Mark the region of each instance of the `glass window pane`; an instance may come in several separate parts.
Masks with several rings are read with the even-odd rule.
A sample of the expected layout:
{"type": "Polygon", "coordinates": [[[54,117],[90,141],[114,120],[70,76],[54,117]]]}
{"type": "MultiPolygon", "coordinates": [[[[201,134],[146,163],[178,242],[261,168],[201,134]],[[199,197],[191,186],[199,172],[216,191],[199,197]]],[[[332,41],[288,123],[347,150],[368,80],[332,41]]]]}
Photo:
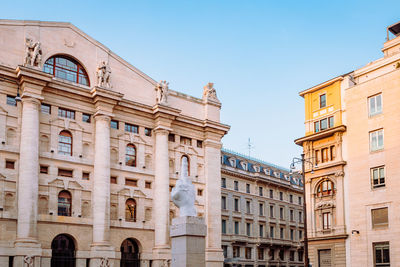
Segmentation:
{"type": "Polygon", "coordinates": [[[323,119],[322,121],[321,119],[321,130],[323,130],[327,129],[327,119],[323,119]]]}
{"type": "Polygon", "coordinates": [[[382,97],[381,95],[377,95],[376,98],[376,112],[379,113],[382,111],[382,101],[381,97],[382,97]]]}
{"type": "Polygon", "coordinates": [[[370,115],[375,114],[376,110],[375,109],[375,97],[370,97],[369,100],[370,106],[369,104],[370,110],[370,115]]]}

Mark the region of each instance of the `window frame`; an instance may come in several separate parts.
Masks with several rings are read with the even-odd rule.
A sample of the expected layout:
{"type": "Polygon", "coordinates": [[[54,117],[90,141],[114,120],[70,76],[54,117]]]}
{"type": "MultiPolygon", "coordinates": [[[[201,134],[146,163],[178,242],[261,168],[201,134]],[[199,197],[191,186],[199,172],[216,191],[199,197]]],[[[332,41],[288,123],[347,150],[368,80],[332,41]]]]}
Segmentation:
{"type": "Polygon", "coordinates": [[[332,213],[330,212],[323,212],[322,215],[322,229],[324,230],[328,230],[332,229],[332,213]]]}
{"type": "Polygon", "coordinates": [[[71,217],[72,215],[72,195],[69,191],[65,190],[61,190],[58,194],[57,200],[58,198],[57,205],[57,215],[60,216],[64,216],[71,217]],[[59,197],[63,195],[68,196],[66,197],[59,197]],[[62,208],[64,208],[67,210],[63,211],[62,212],[62,208]],[[61,207],[61,212],[60,210],[61,207]],[[69,199],[69,203],[68,201],[69,199]]]}
{"type": "Polygon", "coordinates": [[[15,96],[7,95],[6,98],[6,103],[7,105],[16,107],[17,105],[17,99],[16,101],[15,96]]]}
{"type": "Polygon", "coordinates": [[[125,130],[127,132],[137,134],[139,133],[139,126],[137,125],[131,124],[129,123],[125,123],[124,131],[125,130]]]}
{"type": "Polygon", "coordinates": [[[319,105],[320,109],[323,108],[325,108],[327,105],[327,100],[326,93],[322,93],[324,94],[320,94],[319,97],[319,105]],[[324,98],[323,100],[322,102],[322,98],[324,98]]]}
{"type": "Polygon", "coordinates": [[[376,242],[372,243],[373,249],[373,257],[374,267],[385,267],[390,266],[390,246],[390,242],[388,241],[384,242],[376,242]],[[377,246],[378,248],[382,247],[381,252],[381,256],[382,260],[381,262],[377,262],[377,246]],[[387,249],[388,251],[388,259],[389,261],[385,262],[384,261],[384,249],[387,249]]]}
{"type": "Polygon", "coordinates": [[[136,222],[137,207],[137,203],[135,199],[133,198],[128,198],[125,202],[125,221],[130,222],[136,222]],[[134,204],[130,206],[129,206],[128,202],[132,203],[134,204]],[[133,213],[132,215],[132,211],[130,207],[132,207],[133,206],[133,213]]]}
{"type": "Polygon", "coordinates": [[[386,185],[386,172],[385,165],[381,165],[383,166],[373,167],[375,168],[370,168],[370,172],[371,184],[372,189],[376,189],[378,188],[385,187],[386,185]],[[376,169],[378,174],[377,182],[375,185],[375,181],[374,172],[376,169]],[[383,177],[381,177],[381,170],[383,170],[383,177]],[[380,181],[383,179],[383,182],[380,181]]]}
{"type": "Polygon", "coordinates": [[[70,109],[59,107],[58,110],[58,117],[63,118],[75,120],[75,111],[70,109]]]}
{"type": "Polygon", "coordinates": [[[126,145],[125,150],[125,165],[128,166],[133,167],[137,167],[137,149],[135,145],[131,143],[130,143],[126,145]],[[132,149],[133,153],[128,149],[132,149]],[[131,162],[133,163],[130,163],[131,162]]]}
{"type": "Polygon", "coordinates": [[[370,152],[374,152],[383,150],[384,148],[384,130],[385,129],[382,128],[372,131],[369,132],[369,144],[370,152]],[[379,135],[381,132],[382,140],[382,144],[383,145],[379,146],[379,135]],[[376,134],[375,141],[376,139],[376,147],[374,148],[373,140],[374,138],[373,134],[376,134]]]}
{"type": "Polygon", "coordinates": [[[368,97],[367,100],[368,111],[368,115],[370,118],[377,115],[381,114],[383,111],[383,101],[382,92],[368,97]],[[374,107],[376,111],[375,112],[371,112],[371,102],[373,99],[375,103],[374,107]],[[380,110],[378,110],[377,99],[378,95],[380,98],[380,110]]]}
{"type": "Polygon", "coordinates": [[[58,154],[72,156],[73,154],[73,138],[72,133],[66,130],[62,130],[58,135],[58,154]],[[70,143],[69,141],[68,143],[66,138],[70,138],[70,143]],[[69,151],[68,151],[63,148],[68,148],[69,146],[69,151]],[[61,135],[63,137],[61,141],[60,139],[61,135]]]}
{"type": "Polygon", "coordinates": [[[89,77],[85,69],[80,62],[71,57],[66,56],[62,55],[53,55],[52,57],[48,58],[45,62],[43,66],[43,71],[46,73],[53,75],[53,76],[66,81],[90,87],[90,82],[89,77]],[[76,65],[76,71],[74,71],[68,68],[67,65],[61,65],[58,61],[57,63],[57,59],[63,59],[68,61],[76,65]],[[75,81],[56,75],[58,70],[59,71],[72,75],[76,75],[76,79],[75,81]]]}

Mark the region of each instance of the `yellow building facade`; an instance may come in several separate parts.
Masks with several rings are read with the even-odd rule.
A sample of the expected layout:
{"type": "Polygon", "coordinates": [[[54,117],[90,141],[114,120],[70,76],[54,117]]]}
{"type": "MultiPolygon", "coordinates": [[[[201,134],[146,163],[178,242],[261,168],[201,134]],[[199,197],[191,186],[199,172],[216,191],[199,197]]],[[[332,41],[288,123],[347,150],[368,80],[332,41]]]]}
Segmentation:
{"type": "Polygon", "coordinates": [[[388,37],[382,49],[383,57],[361,68],[300,92],[305,101],[305,136],[295,140],[296,144],[302,146],[306,157],[313,164],[308,164],[306,173],[307,229],[309,240],[309,256],[312,266],[328,267],[333,266],[397,266],[400,261],[399,248],[400,224],[399,216],[400,198],[396,190],[400,185],[400,176],[397,171],[399,164],[400,148],[398,134],[400,130],[399,90],[400,86],[400,22],[387,28],[388,37]]]}

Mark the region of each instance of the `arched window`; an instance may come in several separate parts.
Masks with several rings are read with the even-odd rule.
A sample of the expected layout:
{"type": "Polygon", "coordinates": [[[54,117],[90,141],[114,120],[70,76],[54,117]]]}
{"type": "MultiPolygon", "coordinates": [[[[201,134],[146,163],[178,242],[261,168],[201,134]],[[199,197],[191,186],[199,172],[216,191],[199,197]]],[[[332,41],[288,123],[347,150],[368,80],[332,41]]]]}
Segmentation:
{"type": "Polygon", "coordinates": [[[90,86],[88,76],[84,68],[75,60],[71,58],[64,56],[53,56],[45,62],[43,71],[52,75],[59,78],[73,82],[88,86],[90,86]]]}
{"type": "Polygon", "coordinates": [[[136,222],[136,202],[134,199],[130,198],[126,201],[125,210],[125,220],[127,221],[136,222]]]}
{"type": "Polygon", "coordinates": [[[317,190],[317,196],[319,197],[333,195],[335,192],[335,190],[333,182],[330,180],[324,180],[318,185],[317,190]]]}
{"type": "Polygon", "coordinates": [[[62,234],[60,234],[54,238],[51,244],[52,253],[51,262],[51,267],[74,267],[75,265],[75,246],[73,238],[68,235],[62,234]]]}
{"type": "Polygon", "coordinates": [[[71,195],[68,191],[64,190],[60,192],[58,196],[58,216],[71,216],[71,206],[72,200],[71,195]]]}
{"type": "MultiPolygon", "coordinates": [[[[182,156],[181,160],[181,164],[183,164],[184,160],[185,158],[187,162],[187,167],[186,172],[187,170],[187,175],[190,176],[190,161],[188,156],[184,155],[185,156],[182,156]]],[[[181,167],[182,169],[182,166],[181,167]]]]}
{"type": "Polygon", "coordinates": [[[59,136],[58,153],[60,154],[67,155],[71,155],[72,157],[72,136],[70,132],[65,130],[60,132],[59,136]]]}
{"type": "Polygon", "coordinates": [[[131,166],[136,167],[136,147],[132,144],[128,144],[126,147],[126,162],[126,166],[131,166]]]}
{"type": "Polygon", "coordinates": [[[121,253],[121,257],[120,266],[123,267],[138,267],[140,266],[139,247],[136,241],[130,238],[126,239],[125,239],[121,245],[120,249],[121,253]]]}

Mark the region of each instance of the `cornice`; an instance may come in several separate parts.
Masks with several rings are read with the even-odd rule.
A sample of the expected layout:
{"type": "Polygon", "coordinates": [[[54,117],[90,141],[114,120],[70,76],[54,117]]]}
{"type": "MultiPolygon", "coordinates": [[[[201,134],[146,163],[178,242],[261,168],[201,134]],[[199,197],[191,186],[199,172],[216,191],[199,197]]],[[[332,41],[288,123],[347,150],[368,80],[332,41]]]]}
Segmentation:
{"type": "Polygon", "coordinates": [[[348,235],[349,234],[342,234],[340,235],[334,235],[319,237],[309,237],[308,240],[309,241],[311,242],[316,241],[330,240],[337,239],[347,239],[348,235]]]}
{"type": "Polygon", "coordinates": [[[327,81],[310,88],[307,89],[300,92],[299,93],[299,94],[302,98],[306,94],[314,92],[328,86],[338,81],[342,81],[344,78],[344,77],[346,74],[339,76],[327,81]]]}
{"type": "Polygon", "coordinates": [[[332,136],[334,133],[339,132],[344,132],[346,131],[346,127],[345,125],[341,125],[333,128],[330,128],[326,130],[306,136],[299,138],[294,140],[295,144],[302,146],[304,141],[314,141],[319,140],[326,137],[332,136]]]}

